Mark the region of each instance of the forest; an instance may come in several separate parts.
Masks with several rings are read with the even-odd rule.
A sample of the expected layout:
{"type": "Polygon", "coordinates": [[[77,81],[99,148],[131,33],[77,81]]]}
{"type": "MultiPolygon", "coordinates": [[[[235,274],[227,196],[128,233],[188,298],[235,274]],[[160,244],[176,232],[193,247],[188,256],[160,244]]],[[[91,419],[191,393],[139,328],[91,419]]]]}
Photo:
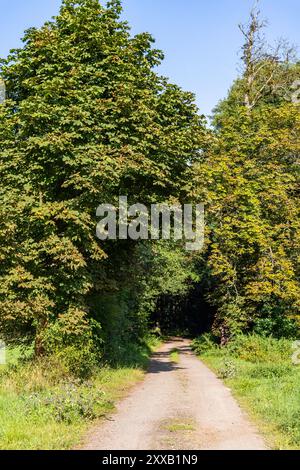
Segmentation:
{"type": "Polygon", "coordinates": [[[294,48],[282,40],[270,47],[264,39],[265,24],[257,10],[253,10],[248,24],[240,26],[242,47],[240,55],[241,74],[232,85],[226,98],[217,104],[210,123],[196,106],[194,94],[183,90],[158,73],[157,67],[165,57],[149,33],[132,35],[129,25],[122,18],[121,0],[110,0],[105,7],[96,0],[63,0],[59,14],[40,28],[30,28],[24,34],[22,47],[14,50],[0,64],[0,76],[5,85],[6,98],[0,106],[0,335],[10,351],[22,351],[25,363],[35,370],[60,367],[62,375],[79,380],[91,380],[99,368],[126,365],[155,338],[178,335],[194,338],[204,333],[217,345],[226,346],[239,337],[258,337],[281,341],[299,339],[300,305],[300,230],[299,175],[300,133],[300,62],[294,48]],[[202,251],[186,251],[184,240],[100,240],[96,238],[97,206],[108,203],[117,206],[121,195],[126,195],[130,204],[205,204],[205,242],[202,251]]]}

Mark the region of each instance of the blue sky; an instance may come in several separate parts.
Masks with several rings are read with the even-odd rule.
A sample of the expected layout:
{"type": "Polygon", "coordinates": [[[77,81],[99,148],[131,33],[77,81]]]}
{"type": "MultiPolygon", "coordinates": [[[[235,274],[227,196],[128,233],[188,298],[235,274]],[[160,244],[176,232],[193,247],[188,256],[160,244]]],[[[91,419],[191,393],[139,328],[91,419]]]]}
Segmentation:
{"type": "MultiPolygon", "coordinates": [[[[242,39],[237,24],[246,20],[254,0],[123,0],[124,8],[124,16],[130,23],[133,33],[148,31],[156,38],[157,46],[165,52],[165,60],[160,68],[160,72],[185,89],[194,92],[201,112],[209,114],[218,101],[225,96],[230,85],[237,74],[238,54],[242,39]]],[[[38,26],[58,12],[61,0],[0,0],[0,57],[6,56],[10,48],[19,47],[23,30],[31,26],[38,26]]],[[[282,36],[286,37],[293,43],[300,45],[300,30],[299,26],[300,0],[261,0],[261,9],[264,17],[269,18],[268,37],[270,41],[282,36]]]]}

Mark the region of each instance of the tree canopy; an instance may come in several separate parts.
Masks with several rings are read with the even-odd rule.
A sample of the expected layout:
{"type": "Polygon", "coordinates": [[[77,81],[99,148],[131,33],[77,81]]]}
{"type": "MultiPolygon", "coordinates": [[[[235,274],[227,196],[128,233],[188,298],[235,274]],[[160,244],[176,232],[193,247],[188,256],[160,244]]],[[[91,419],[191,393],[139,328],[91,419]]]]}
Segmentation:
{"type": "Polygon", "coordinates": [[[299,64],[288,56],[259,55],[249,45],[249,32],[257,18],[253,16],[243,50],[244,73],[233,85],[228,97],[216,107],[213,129],[209,129],[195,104],[194,95],[184,91],[158,74],[155,68],[163,58],[163,53],[153,47],[153,38],[147,33],[132,36],[128,24],[120,19],[121,3],[117,0],[110,1],[104,8],[97,0],[64,0],[58,15],[39,29],[31,28],[25,32],[22,48],[13,51],[1,64],[1,78],[5,81],[7,98],[0,106],[0,172],[2,185],[0,191],[0,325],[1,335],[11,341],[34,341],[37,355],[64,345],[76,348],[81,344],[88,354],[113,347],[114,342],[136,340],[145,334],[148,319],[161,295],[185,295],[198,282],[205,286],[201,292],[215,308],[214,329],[219,334],[268,326],[270,332],[282,331],[298,316],[300,298],[299,275],[299,104],[287,100],[286,96],[299,72],[299,64]],[[99,241],[95,236],[97,206],[102,203],[116,204],[120,195],[126,195],[131,203],[206,203],[206,243],[204,252],[194,255],[187,253],[181,244],[169,241],[134,242],[129,240],[99,241]]]}
{"type": "Polygon", "coordinates": [[[101,309],[107,296],[123,306],[120,296],[130,303],[132,321],[137,329],[139,305],[145,302],[144,298],[158,296],[162,289],[172,289],[167,278],[176,268],[177,276],[173,289],[185,289],[185,282],[190,275],[190,268],[185,271],[185,255],[167,244],[147,247],[129,242],[118,243],[100,242],[95,238],[96,208],[101,203],[115,203],[120,195],[127,195],[130,201],[150,203],[184,199],[187,193],[186,186],[192,172],[191,166],[199,157],[199,151],[206,143],[206,134],[203,117],[198,115],[193,96],[159,76],[153,69],[162,60],[162,53],[152,47],[153,38],[147,33],[131,37],[128,25],[120,19],[121,7],[119,1],[113,1],[103,8],[97,0],[70,1],[64,0],[59,15],[39,29],[32,28],[25,32],[23,48],[13,51],[2,63],[1,75],[6,83],[7,99],[0,109],[1,153],[0,157],[1,189],[1,254],[0,323],[3,334],[10,339],[35,337],[37,354],[44,351],[44,336],[57,320],[66,331],[84,332],[91,318],[102,324],[101,309]],[[162,260],[156,274],[157,259],[162,260]]]}

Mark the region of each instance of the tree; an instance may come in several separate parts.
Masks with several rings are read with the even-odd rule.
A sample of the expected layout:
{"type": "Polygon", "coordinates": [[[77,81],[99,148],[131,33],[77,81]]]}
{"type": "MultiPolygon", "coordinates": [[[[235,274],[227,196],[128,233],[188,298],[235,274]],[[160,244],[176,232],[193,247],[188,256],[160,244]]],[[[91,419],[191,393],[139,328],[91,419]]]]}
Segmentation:
{"type": "MultiPolygon", "coordinates": [[[[278,59],[278,54],[266,53],[266,45],[259,33],[264,24],[259,20],[258,11],[252,11],[249,28],[241,28],[246,39],[243,51],[243,75],[235,82],[227,98],[216,109],[214,118],[215,130],[211,143],[201,162],[196,162],[193,196],[206,202],[207,242],[206,263],[210,270],[203,273],[209,278],[208,298],[216,307],[215,329],[221,335],[224,343],[234,333],[253,329],[258,322],[267,317],[274,324],[274,333],[279,323],[283,324],[298,317],[300,297],[299,268],[299,155],[300,151],[299,104],[287,100],[291,85],[299,72],[299,63],[286,57],[284,62],[278,59]]],[[[285,333],[282,325],[281,334],[285,333]]]]}
{"type": "Polygon", "coordinates": [[[1,247],[0,327],[7,338],[34,337],[36,354],[43,354],[45,332],[58,320],[65,317],[79,334],[86,329],[86,322],[95,316],[94,299],[99,303],[103,295],[121,289],[121,282],[110,263],[111,259],[121,258],[127,269],[125,277],[130,278],[130,265],[135,264],[134,259],[128,259],[128,253],[136,253],[130,243],[98,242],[95,236],[97,206],[102,203],[115,203],[120,195],[128,195],[130,201],[147,203],[167,201],[172,198],[182,199],[191,170],[191,163],[199,157],[199,150],[205,140],[203,118],[198,115],[193,96],[158,76],[153,69],[162,59],[162,53],[152,47],[153,38],[147,33],[131,37],[128,25],[120,20],[121,4],[115,0],[102,7],[97,0],[64,0],[59,15],[39,29],[31,28],[25,33],[23,48],[13,51],[2,64],[1,74],[6,84],[8,100],[0,108],[0,132],[1,140],[0,171],[3,188],[1,194],[1,224],[0,235],[4,241],[1,247]]]}
{"type": "Polygon", "coordinates": [[[250,22],[246,25],[238,25],[244,37],[245,41],[242,49],[242,53],[244,93],[244,104],[249,112],[251,111],[267,92],[278,92],[278,89],[286,89],[288,84],[286,75],[284,72],[287,67],[289,69],[292,62],[295,57],[295,48],[286,41],[281,40],[272,48],[267,45],[263,32],[266,25],[266,21],[260,19],[259,0],[258,0],[255,5],[250,14],[250,22]]]}

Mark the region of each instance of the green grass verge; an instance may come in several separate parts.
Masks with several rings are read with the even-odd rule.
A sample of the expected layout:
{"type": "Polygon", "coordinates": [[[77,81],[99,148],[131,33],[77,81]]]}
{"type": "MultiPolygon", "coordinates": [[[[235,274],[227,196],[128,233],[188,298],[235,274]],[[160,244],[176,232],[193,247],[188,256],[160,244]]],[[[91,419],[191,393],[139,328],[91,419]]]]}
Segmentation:
{"type": "Polygon", "coordinates": [[[271,447],[275,449],[300,449],[300,367],[292,364],[292,341],[282,339],[264,338],[256,335],[239,337],[225,348],[219,348],[207,334],[194,342],[194,350],[200,357],[231,389],[236,398],[253,419],[271,447]]]}
{"type": "Polygon", "coordinates": [[[128,348],[126,365],[100,367],[88,381],[83,381],[70,377],[57,361],[53,358],[44,359],[37,362],[30,360],[25,361],[20,360],[20,350],[8,350],[8,364],[0,367],[0,449],[11,450],[60,450],[72,448],[78,445],[92,423],[114,409],[115,402],[124,396],[134,384],[143,379],[146,367],[151,350],[158,346],[158,340],[152,340],[143,346],[128,348]],[[131,357],[131,363],[127,360],[131,357]]]}

